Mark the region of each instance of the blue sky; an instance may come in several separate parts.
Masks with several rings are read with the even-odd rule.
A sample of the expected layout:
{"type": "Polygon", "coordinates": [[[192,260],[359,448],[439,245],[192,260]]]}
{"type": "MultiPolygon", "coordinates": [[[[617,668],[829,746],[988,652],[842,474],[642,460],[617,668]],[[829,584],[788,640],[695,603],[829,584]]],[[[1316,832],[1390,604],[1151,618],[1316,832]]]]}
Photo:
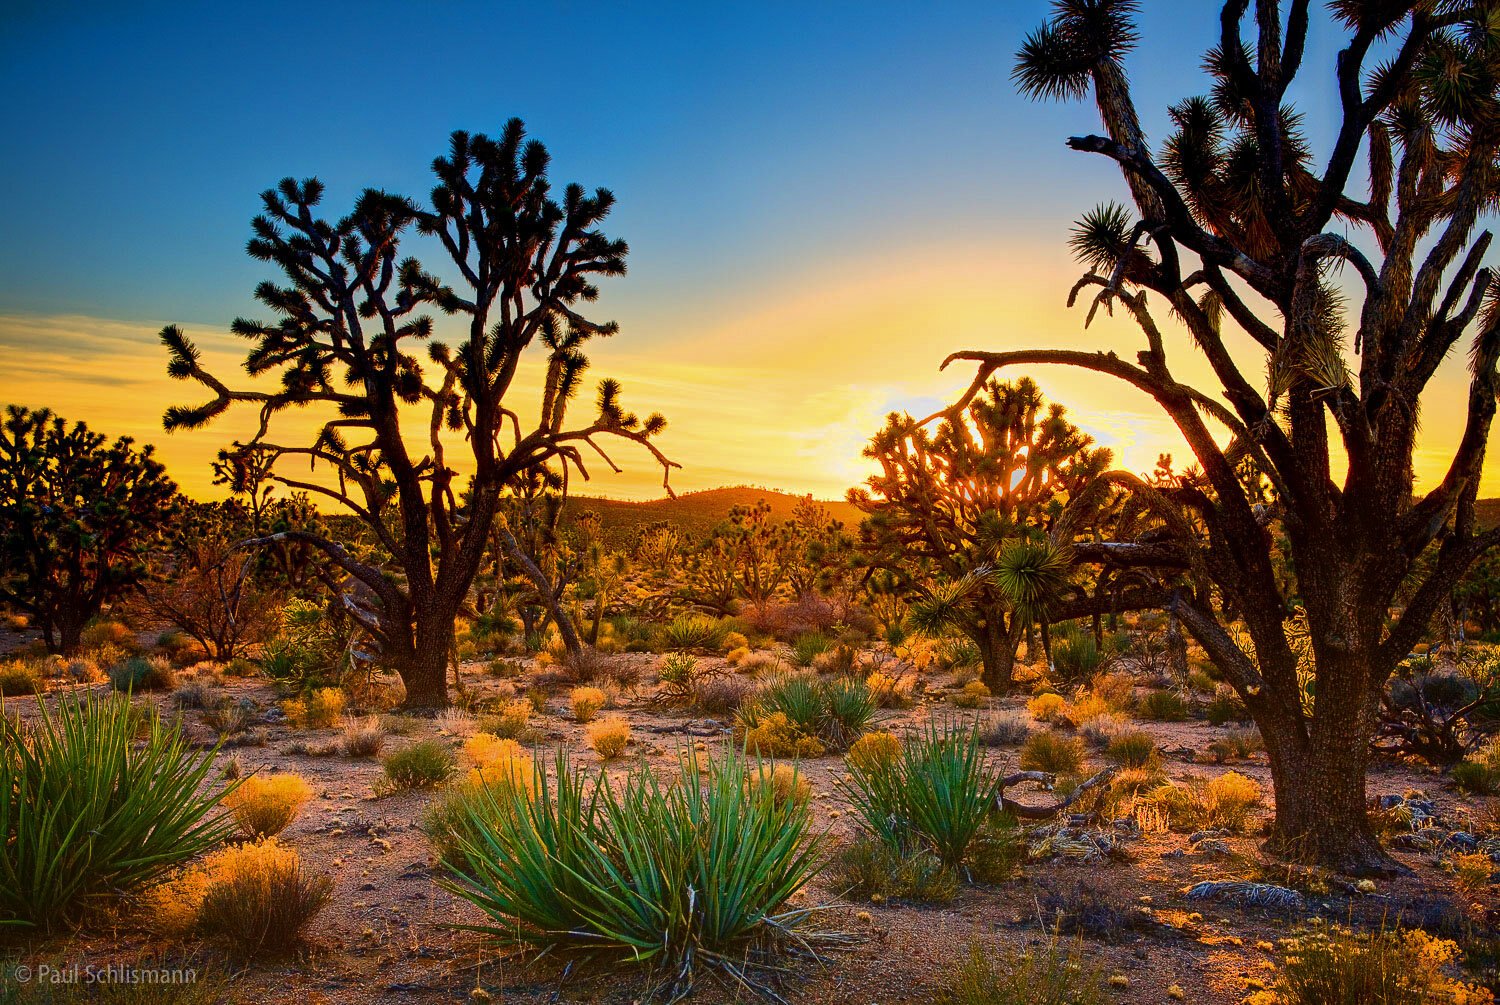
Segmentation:
{"type": "MultiPolygon", "coordinates": [[[[685,463],[685,488],[745,479],[834,495],[859,475],[858,448],[888,409],[940,401],[964,380],[935,374],[936,363],[953,347],[1116,340],[1129,352],[1139,339],[1123,325],[1097,324],[1088,336],[1061,303],[1078,271],[1064,247],[1069,224],[1094,203],[1125,194],[1108,162],[1065,149],[1064,138],[1098,128],[1091,105],[1026,102],[1009,82],[1013,51],[1046,14],[1047,3],[810,4],[396,3],[73,4],[10,0],[0,12],[0,81],[10,155],[0,160],[0,184],[10,197],[0,230],[0,349],[25,362],[0,379],[0,398],[65,407],[103,429],[162,439],[157,422],[163,398],[184,393],[164,383],[152,333],[164,322],[184,323],[232,363],[235,345],[213,341],[236,314],[258,314],[249,292],[268,271],[242,253],[259,192],[284,176],[318,175],[329,187],[324,209],[337,217],[367,185],[424,198],[431,184],[428,166],[453,128],[494,132],[514,114],[553,151],[553,182],[609,186],[620,200],[606,230],[631,242],[630,276],[607,283],[597,313],[623,325],[597,361],[633,377],[647,409],[664,396],[685,463]],[[101,396],[101,381],[127,388],[101,396]]],[[[1140,20],[1146,44],[1129,65],[1149,134],[1161,138],[1167,102],[1206,89],[1198,59],[1217,33],[1217,3],[1146,1],[1140,20]]],[[[1074,406],[1080,421],[1141,469],[1176,441],[1148,403],[1079,380],[1044,377],[1042,385],[1074,406]]],[[[1332,27],[1317,24],[1298,101],[1316,137],[1332,116],[1332,27]]],[[[199,471],[226,436],[200,432],[163,444],[164,454],[199,471]]],[[[600,489],[646,495],[656,480],[646,472],[600,489]]]]}

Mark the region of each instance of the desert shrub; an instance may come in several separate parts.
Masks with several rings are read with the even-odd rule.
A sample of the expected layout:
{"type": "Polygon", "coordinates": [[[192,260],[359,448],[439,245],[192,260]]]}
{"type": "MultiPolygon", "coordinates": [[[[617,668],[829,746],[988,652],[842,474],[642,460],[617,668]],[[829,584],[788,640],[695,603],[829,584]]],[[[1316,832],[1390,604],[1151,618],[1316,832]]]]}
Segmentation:
{"type": "Polygon", "coordinates": [[[1185,700],[1173,690],[1167,689],[1149,691],[1137,702],[1136,713],[1141,718],[1154,721],[1184,721],[1187,717],[1187,705],[1185,700]]]}
{"type": "Polygon", "coordinates": [[[1487,854],[1482,852],[1470,854],[1456,854],[1450,863],[1455,883],[1460,889],[1471,893],[1488,885],[1493,877],[1494,864],[1487,854]]]}
{"type": "Polygon", "coordinates": [[[206,727],[224,736],[231,736],[244,732],[248,725],[254,706],[243,700],[238,701],[224,696],[202,711],[201,718],[206,727]]]}
{"type": "Polygon", "coordinates": [[[691,699],[694,686],[702,675],[698,660],[686,652],[669,652],[660,659],[657,668],[659,684],[658,700],[677,701],[687,701],[691,699]]]}
{"type": "Polygon", "coordinates": [[[879,707],[888,709],[908,707],[913,704],[913,695],[918,680],[914,674],[888,673],[877,671],[869,674],[865,681],[879,707]]]}
{"type": "Polygon", "coordinates": [[[21,658],[0,663],[0,697],[13,697],[37,694],[48,690],[42,662],[37,660],[21,658]]]}
{"type": "Polygon", "coordinates": [[[443,709],[436,714],[433,720],[438,729],[439,734],[457,737],[467,737],[476,731],[477,723],[472,713],[465,708],[457,706],[453,706],[443,709]]]}
{"type": "Polygon", "coordinates": [[[1091,938],[1110,943],[1120,942],[1133,932],[1150,931],[1158,924],[1150,915],[1142,912],[1138,904],[1109,884],[1096,882],[1092,878],[1072,879],[1064,878],[1058,886],[1044,885],[1045,894],[1035,902],[1039,921],[1055,935],[1068,935],[1091,938]]]}
{"type": "Polygon", "coordinates": [[[203,785],[212,769],[214,752],[192,749],[175,724],[169,727],[154,713],[139,713],[122,697],[104,699],[67,697],[23,733],[18,723],[0,714],[0,924],[9,921],[46,928],[74,919],[93,903],[120,891],[141,889],[175,866],[222,840],[229,828],[222,815],[214,812],[222,794],[203,785]]]}
{"type": "Polygon", "coordinates": [[[204,935],[222,937],[244,952],[279,951],[297,944],[305,928],[332,898],[333,879],[307,871],[296,852],[271,840],[232,846],[208,857],[203,866],[205,880],[197,914],[198,928],[204,935]]]}
{"type": "Polygon", "coordinates": [[[435,786],[447,780],[456,769],[455,759],[449,748],[439,740],[425,740],[407,746],[386,755],[382,760],[384,775],[378,788],[382,793],[435,786]]]}
{"type": "Polygon", "coordinates": [[[844,786],[866,830],[904,854],[922,846],[932,851],[947,867],[960,868],[974,838],[985,823],[996,802],[999,775],[985,764],[984,748],[974,730],[962,730],[929,722],[925,728],[908,737],[898,757],[867,771],[859,762],[849,761],[850,775],[844,786]]]}
{"type": "Polygon", "coordinates": [[[761,762],[751,775],[752,790],[756,784],[769,785],[773,799],[778,805],[790,801],[800,805],[806,803],[811,797],[812,790],[811,784],[804,775],[799,772],[795,763],[779,762],[761,762]]]}
{"type": "Polygon", "coordinates": [[[597,687],[575,687],[570,694],[570,708],[575,722],[586,723],[592,720],[600,709],[606,704],[606,694],[597,687]]]}
{"type": "Polygon", "coordinates": [[[923,903],[947,902],[955,896],[958,886],[957,870],[944,865],[932,851],[920,848],[904,853],[870,834],[862,834],[835,851],[824,871],[828,884],[846,897],[866,898],[879,901],[894,899],[923,903]]]}
{"type": "Polygon", "coordinates": [[[128,652],[140,651],[141,646],[136,634],[131,628],[122,622],[115,620],[97,619],[85,627],[80,634],[80,643],[82,647],[91,649],[106,646],[112,646],[128,652]]]}
{"type": "Polygon", "coordinates": [[[1488,992],[1448,977],[1443,970],[1460,957],[1456,943],[1438,939],[1419,929],[1353,933],[1335,925],[1292,939],[1273,985],[1246,998],[1247,1005],[1425,1005],[1432,1002],[1476,1003],[1492,1001],[1488,992]]]}
{"type": "Polygon", "coordinates": [[[696,650],[719,651],[728,633],[727,627],[720,622],[700,615],[681,615],[662,627],[659,632],[660,643],[664,649],[677,651],[696,650]]]}
{"type": "Polygon", "coordinates": [[[294,819],[311,794],[311,788],[302,777],[294,773],[278,773],[266,775],[255,775],[246,779],[226,797],[225,801],[241,831],[251,839],[271,837],[281,833],[294,819]]]}
{"type": "Polygon", "coordinates": [[[1091,632],[1074,623],[1068,623],[1058,632],[1054,632],[1051,645],[1054,669],[1063,682],[1071,684],[1085,680],[1096,672],[1102,663],[1103,655],[1099,650],[1091,632]]]}
{"type": "Polygon", "coordinates": [[[749,647],[739,647],[731,649],[724,653],[725,662],[732,666],[738,666],[743,660],[751,655],[752,651],[749,647]]]}
{"type": "Polygon", "coordinates": [[[935,648],[935,659],[938,666],[943,669],[953,671],[974,673],[982,666],[982,657],[977,645],[966,636],[950,636],[939,641],[935,648]]]}
{"type": "Polygon", "coordinates": [[[1221,828],[1232,831],[1243,831],[1248,823],[1250,811],[1261,803],[1262,793],[1259,784],[1247,776],[1231,771],[1205,783],[1194,781],[1184,785],[1172,783],[1164,784],[1142,795],[1140,803],[1161,813],[1173,828],[1184,830],[1211,828],[1221,828]]]}
{"type": "Polygon", "coordinates": [[[1252,726],[1244,728],[1230,728],[1223,737],[1210,742],[1208,749],[1213,759],[1218,762],[1235,759],[1247,758],[1257,751],[1264,749],[1264,742],[1258,728],[1252,726]]]}
{"type": "Polygon", "coordinates": [[[782,758],[798,757],[815,758],[825,755],[827,749],[816,737],[808,736],[795,725],[784,712],[765,712],[752,704],[742,708],[737,720],[737,733],[746,751],[763,757],[782,758]]]}
{"type": "Polygon", "coordinates": [[[721,652],[726,653],[741,649],[749,650],[749,641],[745,634],[738,631],[728,631],[721,642],[719,647],[721,652]]]}
{"type": "Polygon", "coordinates": [[[763,673],[773,674],[785,671],[786,667],[781,658],[771,651],[753,651],[742,658],[735,664],[738,672],[748,676],[752,676],[763,673]]]}
{"type": "Polygon", "coordinates": [[[880,731],[865,734],[852,744],[846,754],[846,760],[867,774],[889,769],[900,754],[902,743],[896,736],[888,732],[880,731]]]}
{"type": "Polygon", "coordinates": [[[767,682],[752,700],[740,708],[739,720],[746,731],[752,729],[763,719],[780,713],[801,736],[813,738],[824,748],[844,749],[868,728],[878,709],[874,696],[864,682],[853,676],[822,678],[806,673],[785,674],[767,682]]]}
{"type": "Polygon", "coordinates": [[[1061,774],[1074,774],[1082,769],[1084,758],[1083,743],[1076,738],[1067,738],[1051,730],[1031,735],[1022,748],[1019,759],[1021,770],[1031,770],[1061,774]]]}
{"type": "Polygon", "coordinates": [[[176,687],[176,672],[169,660],[159,656],[135,656],[118,662],[109,669],[109,680],[114,690],[125,692],[158,691],[170,690],[176,687]]]}
{"type": "Polygon", "coordinates": [[[483,910],[495,925],[479,929],[505,942],[545,947],[570,945],[646,964],[671,981],[676,995],[688,992],[696,967],[729,966],[737,979],[746,977],[758,949],[796,950],[793,936],[810,912],[781,908],[817,871],[822,839],[810,834],[808,807],[793,800],[777,800],[771,779],[751,773],[745,758],[735,755],[701,765],[690,751],[682,753],[681,781],[665,786],[645,764],[631,771],[622,784],[608,784],[601,773],[588,780],[559,749],[551,778],[538,767],[533,799],[506,788],[480,791],[469,814],[476,838],[460,838],[463,855],[444,861],[455,876],[441,885],[483,910]]]}
{"type": "Polygon", "coordinates": [[[1204,798],[1205,824],[1210,827],[1223,828],[1232,831],[1243,831],[1248,821],[1249,811],[1260,804],[1263,794],[1258,783],[1249,777],[1234,771],[1229,771],[1208,782],[1204,798]]]}
{"type": "Polygon", "coordinates": [[[1078,735],[1089,745],[1098,748],[1107,748],[1116,736],[1126,731],[1126,724],[1118,716],[1106,712],[1081,720],[1078,724],[1078,735]]]}
{"type": "Polygon", "coordinates": [[[1154,738],[1148,733],[1143,731],[1132,731],[1117,735],[1109,743],[1105,755],[1108,760],[1120,766],[1136,768],[1145,766],[1156,755],[1156,746],[1154,738]]]}
{"type": "Polygon", "coordinates": [[[172,696],[172,700],[179,708],[188,709],[203,709],[211,707],[216,699],[216,693],[207,681],[194,679],[178,687],[172,696]]]}
{"type": "Polygon", "coordinates": [[[337,724],[348,699],[341,688],[327,687],[314,690],[299,698],[288,699],[282,702],[282,709],[289,723],[296,728],[317,729],[332,728],[337,724]]]}
{"type": "Polygon", "coordinates": [[[564,654],[558,662],[566,678],[580,684],[589,684],[610,678],[619,663],[598,647],[590,645],[583,645],[578,652],[564,654]]]}
{"type": "Polygon", "coordinates": [[[987,746],[1015,746],[1024,743],[1031,733],[1031,727],[1024,717],[1017,715],[1006,715],[987,720],[979,726],[980,741],[987,746]]]}
{"type": "Polygon", "coordinates": [[[1062,696],[1052,692],[1046,692],[1031,699],[1028,703],[1028,711],[1036,721],[1052,724],[1068,712],[1068,701],[1062,696]]]}
{"type": "Polygon", "coordinates": [[[741,677],[718,674],[701,676],[693,685],[692,703],[699,711],[711,716],[729,716],[755,693],[756,689],[753,683],[741,677]]]}
{"type": "Polygon", "coordinates": [[[1096,1005],[1107,1001],[1098,965],[1088,965],[1080,950],[1068,952],[1055,935],[1039,949],[1032,949],[1022,955],[1007,951],[1004,955],[987,952],[977,940],[969,945],[966,956],[955,966],[953,973],[937,991],[936,1005],[1096,1005]]]}
{"type": "Polygon", "coordinates": [[[340,746],[345,756],[353,758],[372,758],[379,754],[383,746],[385,738],[385,730],[378,716],[374,715],[362,718],[347,717],[340,740],[340,746]]]}
{"type": "Polygon", "coordinates": [[[606,761],[613,760],[623,754],[630,739],[631,733],[629,723],[624,717],[616,715],[591,723],[586,731],[588,740],[592,748],[606,761]]]}
{"type": "Polygon", "coordinates": [[[1215,689],[1215,697],[1205,706],[1204,713],[1210,724],[1221,726],[1229,722],[1248,722],[1249,715],[1244,703],[1231,689],[1220,687],[1215,689]]]}
{"type": "Polygon", "coordinates": [[[804,632],[796,637],[792,644],[791,652],[794,663],[802,667],[811,667],[816,658],[833,650],[836,642],[820,632],[804,632]]]}
{"type": "Polygon", "coordinates": [[[1485,761],[1469,759],[1455,764],[1451,770],[1450,778],[1454,786],[1463,793],[1473,795],[1493,795],[1500,791],[1500,773],[1485,761]]]}
{"type": "Polygon", "coordinates": [[[529,735],[531,718],[538,711],[530,698],[515,698],[505,703],[495,715],[486,717],[478,724],[481,730],[499,737],[509,739],[520,739],[529,735]]]}
{"type": "Polygon", "coordinates": [[[980,681],[971,681],[963,686],[961,690],[954,694],[951,700],[955,706],[968,709],[975,709],[983,707],[991,695],[988,687],[980,681]]]}

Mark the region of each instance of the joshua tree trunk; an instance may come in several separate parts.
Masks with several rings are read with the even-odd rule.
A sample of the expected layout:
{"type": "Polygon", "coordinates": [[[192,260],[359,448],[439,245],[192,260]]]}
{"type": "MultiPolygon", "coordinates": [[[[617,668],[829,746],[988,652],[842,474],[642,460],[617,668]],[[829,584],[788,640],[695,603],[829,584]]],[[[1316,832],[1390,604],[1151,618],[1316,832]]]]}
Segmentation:
{"type": "Polygon", "coordinates": [[[993,693],[998,694],[1008,690],[1012,684],[1015,659],[1020,639],[1015,622],[1007,629],[1003,615],[996,615],[965,627],[964,632],[976,645],[980,653],[982,665],[982,681],[993,693]]]}

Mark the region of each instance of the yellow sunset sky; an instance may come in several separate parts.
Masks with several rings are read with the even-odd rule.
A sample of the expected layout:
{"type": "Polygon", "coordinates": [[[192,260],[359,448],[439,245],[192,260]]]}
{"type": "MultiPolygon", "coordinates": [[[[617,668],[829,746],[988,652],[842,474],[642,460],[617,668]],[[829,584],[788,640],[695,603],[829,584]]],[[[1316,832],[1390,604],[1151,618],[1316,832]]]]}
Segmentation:
{"type": "MultiPolygon", "coordinates": [[[[682,468],[671,475],[677,492],[735,484],[755,484],[833,499],[870,473],[860,449],[892,408],[925,415],[962,391],[972,371],[958,364],[941,374],[937,365],[952,349],[1064,346],[1114,350],[1129,359],[1140,345],[1132,325],[1102,313],[1085,332],[1083,307],[1067,310],[1063,301],[1074,274],[1060,255],[1029,259],[1017,248],[975,246],[954,257],[965,265],[922,266],[941,259],[917,246],[831,268],[801,294],[790,288],[764,290],[763,308],[738,311],[709,327],[683,322],[640,339],[627,323],[618,337],[595,344],[590,381],[609,374],[623,381],[625,406],[641,413],[660,409],[670,421],[659,445],[682,468]]],[[[167,378],[156,322],[128,322],[91,317],[0,316],[6,399],[86,421],[100,431],[153,443],[184,491],[204,499],[223,494],[210,483],[209,463],[219,447],[252,431],[254,408],[238,406],[206,429],[165,434],[160,425],[165,405],[201,401],[201,388],[167,378]]],[[[1032,372],[1049,395],[1069,406],[1075,422],[1115,451],[1116,465],[1135,471],[1149,471],[1159,452],[1172,452],[1182,467],[1190,456],[1171,424],[1144,395],[1107,378],[1052,366],[1032,372]]],[[[1462,427],[1465,379],[1461,356],[1449,361],[1427,396],[1418,468],[1421,483],[1440,477],[1462,427]]],[[[624,471],[615,475],[599,462],[590,464],[591,481],[573,484],[574,493],[637,499],[661,497],[661,476],[643,451],[622,442],[611,452],[624,471]]],[[[211,371],[246,382],[239,368],[245,344],[221,327],[187,324],[211,371]]],[[[1168,350],[1178,376],[1209,386],[1205,364],[1183,335],[1168,350]]],[[[280,416],[279,442],[294,442],[321,421],[312,410],[280,416]]],[[[536,404],[525,372],[516,384],[523,415],[536,404]]],[[[1500,476],[1489,466],[1481,494],[1500,494],[1500,476]]],[[[1262,364],[1241,351],[1250,373],[1262,364]]],[[[581,411],[590,407],[591,393],[574,404],[581,411]]]]}

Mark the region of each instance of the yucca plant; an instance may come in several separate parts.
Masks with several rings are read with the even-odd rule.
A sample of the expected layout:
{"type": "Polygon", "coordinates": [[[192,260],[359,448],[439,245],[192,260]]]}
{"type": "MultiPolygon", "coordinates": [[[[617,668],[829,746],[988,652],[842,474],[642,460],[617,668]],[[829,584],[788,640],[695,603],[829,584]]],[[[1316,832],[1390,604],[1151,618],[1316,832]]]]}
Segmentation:
{"type": "Polygon", "coordinates": [[[215,750],[194,750],[175,724],[166,726],[153,711],[142,730],[141,714],[122,696],[104,697],[64,698],[53,712],[42,706],[42,720],[23,728],[19,722],[0,715],[0,922],[50,928],[75,920],[92,904],[116,893],[140,888],[223,839],[232,830],[223,813],[214,812],[226,792],[199,791],[212,768],[215,750]]]}
{"type": "Polygon", "coordinates": [[[669,650],[682,650],[701,649],[717,651],[728,632],[727,626],[711,618],[699,615],[682,615],[660,628],[660,636],[662,647],[669,650]]]}
{"type": "Polygon", "coordinates": [[[741,708],[740,721],[753,725],[765,716],[780,712],[804,735],[817,738],[831,748],[844,749],[866,731],[879,708],[876,696],[864,681],[849,675],[825,678],[808,673],[787,673],[772,679],[765,684],[753,700],[741,708]]]}
{"type": "Polygon", "coordinates": [[[712,967],[753,991],[770,990],[755,974],[766,953],[804,953],[813,942],[840,939],[836,933],[813,933],[805,926],[814,909],[785,909],[786,902],[819,868],[822,837],[811,835],[808,808],[796,800],[777,800],[770,772],[759,772],[739,753],[709,762],[703,772],[693,751],[681,753],[681,782],[663,786],[647,766],[638,766],[615,788],[602,773],[590,779],[559,749],[551,775],[537,764],[534,795],[519,786],[480,787],[465,806],[469,824],[455,833],[458,848],[443,861],[455,876],[442,885],[479,907],[495,924],[466,927],[508,942],[622,956],[649,967],[674,1001],[690,991],[698,967],[712,967]]]}
{"type": "Polygon", "coordinates": [[[899,756],[882,766],[848,762],[849,782],[842,783],[867,830],[903,854],[922,848],[932,851],[947,867],[959,867],[996,807],[999,775],[985,763],[985,748],[975,727],[965,730],[931,722],[907,738],[899,756]]]}

